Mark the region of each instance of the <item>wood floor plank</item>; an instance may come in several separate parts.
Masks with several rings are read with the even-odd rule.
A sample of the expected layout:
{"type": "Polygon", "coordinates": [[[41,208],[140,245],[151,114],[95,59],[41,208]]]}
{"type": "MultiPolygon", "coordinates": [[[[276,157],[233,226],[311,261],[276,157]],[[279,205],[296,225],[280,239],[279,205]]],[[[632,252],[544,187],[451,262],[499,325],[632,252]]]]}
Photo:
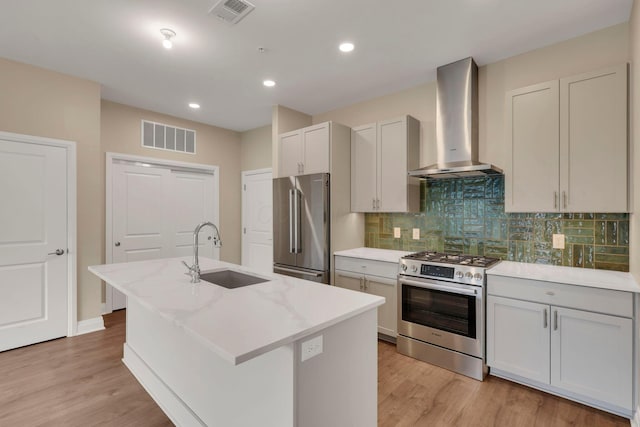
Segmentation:
{"type": "MultiPolygon", "coordinates": [[[[75,337],[56,340],[0,353],[0,426],[55,426],[76,427],[99,426],[163,427],[173,425],[122,363],[122,348],[125,338],[125,311],[120,311],[104,316],[106,330],[75,337]]],[[[629,420],[498,378],[489,376],[483,383],[397,353],[394,345],[379,341],[378,425],[382,427],[567,427],[571,426],[598,427],[629,427],[629,420]]]]}
{"type": "Polygon", "coordinates": [[[430,427],[550,427],[627,427],[631,424],[628,419],[620,417],[496,377],[488,376],[483,383],[397,353],[394,345],[379,341],[379,386],[378,425],[385,427],[405,426],[430,427]]]}

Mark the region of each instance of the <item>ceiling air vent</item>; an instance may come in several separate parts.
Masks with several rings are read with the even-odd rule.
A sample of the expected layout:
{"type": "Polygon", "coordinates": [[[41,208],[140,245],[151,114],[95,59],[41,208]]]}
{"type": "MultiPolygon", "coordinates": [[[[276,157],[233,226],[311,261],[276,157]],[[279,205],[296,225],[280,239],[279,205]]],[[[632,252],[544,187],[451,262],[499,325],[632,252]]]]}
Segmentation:
{"type": "Polygon", "coordinates": [[[256,7],[245,0],[221,0],[210,9],[209,13],[228,23],[235,24],[240,21],[256,7]]]}

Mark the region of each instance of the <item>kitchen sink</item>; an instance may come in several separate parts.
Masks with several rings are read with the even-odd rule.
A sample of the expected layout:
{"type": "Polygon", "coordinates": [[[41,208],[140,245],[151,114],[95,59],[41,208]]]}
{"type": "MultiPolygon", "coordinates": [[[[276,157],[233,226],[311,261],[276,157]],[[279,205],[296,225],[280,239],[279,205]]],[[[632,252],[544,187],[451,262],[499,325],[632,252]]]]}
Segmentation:
{"type": "Polygon", "coordinates": [[[260,277],[255,276],[228,269],[219,270],[201,273],[200,278],[201,280],[224,287],[228,289],[233,289],[256,284],[268,281],[268,279],[264,279],[260,277]]]}

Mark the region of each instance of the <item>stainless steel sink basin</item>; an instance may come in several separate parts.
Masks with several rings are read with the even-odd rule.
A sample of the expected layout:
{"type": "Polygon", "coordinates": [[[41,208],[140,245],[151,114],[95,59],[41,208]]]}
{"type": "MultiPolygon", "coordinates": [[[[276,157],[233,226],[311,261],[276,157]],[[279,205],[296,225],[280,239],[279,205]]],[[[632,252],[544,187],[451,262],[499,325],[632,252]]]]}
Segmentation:
{"type": "Polygon", "coordinates": [[[265,282],[269,280],[232,270],[224,269],[226,270],[219,270],[201,273],[200,278],[201,280],[224,287],[228,289],[233,289],[265,282]]]}

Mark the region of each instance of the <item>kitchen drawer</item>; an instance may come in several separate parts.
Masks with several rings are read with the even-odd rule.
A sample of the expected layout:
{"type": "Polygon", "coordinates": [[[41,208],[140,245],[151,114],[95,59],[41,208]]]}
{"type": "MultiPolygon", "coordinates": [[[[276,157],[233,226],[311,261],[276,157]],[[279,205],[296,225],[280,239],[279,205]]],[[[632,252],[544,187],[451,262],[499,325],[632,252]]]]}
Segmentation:
{"type": "Polygon", "coordinates": [[[625,317],[633,318],[633,302],[632,293],[558,283],[493,275],[488,275],[487,282],[487,291],[489,295],[504,297],[578,309],[625,317]]]}
{"type": "Polygon", "coordinates": [[[397,279],[398,267],[399,263],[392,263],[381,261],[358,258],[339,256],[335,256],[335,269],[338,270],[348,271],[361,274],[373,275],[393,279],[397,279]]]}

